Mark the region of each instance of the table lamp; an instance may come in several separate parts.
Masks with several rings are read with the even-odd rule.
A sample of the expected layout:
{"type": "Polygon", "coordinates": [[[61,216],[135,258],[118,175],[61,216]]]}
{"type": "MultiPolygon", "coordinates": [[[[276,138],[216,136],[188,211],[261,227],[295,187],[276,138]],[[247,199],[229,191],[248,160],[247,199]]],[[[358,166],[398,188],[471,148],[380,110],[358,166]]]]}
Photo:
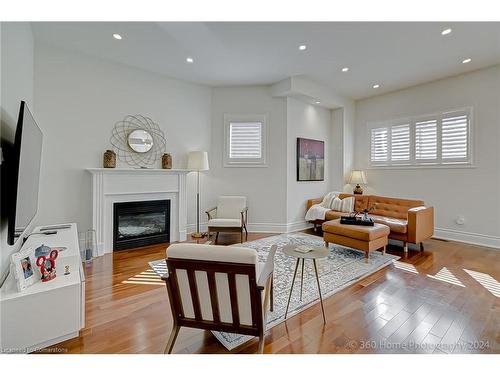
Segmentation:
{"type": "Polygon", "coordinates": [[[349,184],[356,184],[356,186],[353,190],[354,195],[355,194],[363,194],[363,190],[360,184],[367,184],[366,176],[365,175],[364,171],[358,170],[353,170],[350,175],[349,184]]]}

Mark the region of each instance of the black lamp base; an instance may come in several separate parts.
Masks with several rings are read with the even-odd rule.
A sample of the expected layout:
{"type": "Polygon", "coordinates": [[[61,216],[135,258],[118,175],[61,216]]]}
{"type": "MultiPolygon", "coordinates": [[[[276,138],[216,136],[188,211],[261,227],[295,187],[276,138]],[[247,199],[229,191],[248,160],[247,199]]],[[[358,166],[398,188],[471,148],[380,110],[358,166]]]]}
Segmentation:
{"type": "Polygon", "coordinates": [[[354,194],[357,194],[362,195],[363,194],[363,190],[361,186],[358,184],[357,184],[353,191],[354,194]]]}

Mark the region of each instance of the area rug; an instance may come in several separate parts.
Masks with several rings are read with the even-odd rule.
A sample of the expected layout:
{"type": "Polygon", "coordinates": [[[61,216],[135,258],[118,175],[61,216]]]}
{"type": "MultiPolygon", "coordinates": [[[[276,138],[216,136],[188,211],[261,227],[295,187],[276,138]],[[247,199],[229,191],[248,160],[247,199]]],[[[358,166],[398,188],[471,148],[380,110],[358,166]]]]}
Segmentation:
{"type": "MultiPolygon", "coordinates": [[[[330,243],[330,253],[328,257],[317,261],[321,288],[324,299],[334,294],[399,259],[399,257],[378,252],[372,252],[367,263],[363,252],[330,243]]],[[[319,247],[324,246],[322,238],[316,236],[300,233],[278,235],[236,245],[255,249],[258,253],[259,262],[265,262],[270,248],[275,243],[278,247],[275,257],[274,284],[274,311],[267,314],[266,331],[284,321],[285,311],[296,262],[296,258],[288,256],[281,251],[286,244],[298,244],[319,247]]],[[[287,319],[319,302],[319,298],[312,260],[306,260],[304,272],[304,280],[302,300],[300,300],[300,267],[297,275],[288,313],[287,319]]],[[[215,336],[229,351],[252,339],[252,336],[212,331],[215,336]]],[[[161,275],[166,273],[166,266],[164,260],[149,262],[154,271],[161,275]]],[[[321,316],[321,312],[318,308],[318,315],[321,316]]]]}

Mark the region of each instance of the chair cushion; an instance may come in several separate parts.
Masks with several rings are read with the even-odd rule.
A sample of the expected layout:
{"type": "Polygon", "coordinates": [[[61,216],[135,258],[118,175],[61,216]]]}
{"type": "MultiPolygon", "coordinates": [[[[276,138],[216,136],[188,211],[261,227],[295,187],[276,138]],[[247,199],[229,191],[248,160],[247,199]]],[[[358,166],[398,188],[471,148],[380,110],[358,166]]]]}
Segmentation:
{"type": "Polygon", "coordinates": [[[257,264],[257,252],[253,249],[242,247],[233,247],[214,245],[210,245],[187,243],[178,243],[169,246],[166,251],[167,258],[188,259],[213,261],[252,264],[257,264]]]}
{"type": "Polygon", "coordinates": [[[208,222],[208,226],[211,227],[241,227],[241,219],[226,219],[219,218],[215,219],[210,219],[208,222]]]}
{"type": "Polygon", "coordinates": [[[371,241],[389,235],[390,231],[389,227],[383,224],[374,223],[374,226],[346,225],[340,223],[340,218],[335,220],[329,221],[323,223],[322,228],[324,232],[326,232],[360,240],[365,241],[371,241]]]}
{"type": "Polygon", "coordinates": [[[397,219],[395,218],[376,215],[369,215],[373,220],[375,223],[379,223],[384,224],[388,226],[392,232],[401,233],[407,233],[408,221],[404,219],[397,219]]]}
{"type": "Polygon", "coordinates": [[[230,219],[241,219],[241,211],[247,206],[246,197],[242,196],[221,196],[218,198],[217,209],[217,218],[230,219]]]}

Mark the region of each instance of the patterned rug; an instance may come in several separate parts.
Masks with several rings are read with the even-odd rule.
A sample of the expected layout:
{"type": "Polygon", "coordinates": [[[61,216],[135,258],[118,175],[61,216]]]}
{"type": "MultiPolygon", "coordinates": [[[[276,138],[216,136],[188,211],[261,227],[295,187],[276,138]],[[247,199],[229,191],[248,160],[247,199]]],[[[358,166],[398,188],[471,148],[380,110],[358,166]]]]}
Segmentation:
{"type": "MultiPolygon", "coordinates": [[[[370,252],[370,259],[366,263],[363,252],[330,243],[330,253],[328,257],[317,261],[321,289],[324,299],[330,296],[390,264],[399,257],[387,254],[383,255],[379,252],[370,252]]],[[[282,248],[288,244],[299,244],[320,247],[325,245],[321,237],[300,233],[291,233],[273,236],[232,246],[241,246],[255,249],[258,253],[259,262],[265,262],[270,248],[275,243],[278,247],[275,257],[274,284],[274,312],[267,312],[267,320],[266,331],[284,321],[285,311],[296,262],[296,258],[290,257],[283,253],[282,248]]],[[[300,300],[300,266],[297,275],[291,300],[287,319],[319,302],[317,286],[312,261],[306,259],[304,273],[304,280],[302,300],[300,300]]],[[[212,331],[215,336],[229,351],[252,339],[252,336],[212,331]]],[[[150,262],[151,267],[160,275],[166,273],[165,260],[150,262]]],[[[317,313],[321,315],[319,308],[317,313]]]]}

